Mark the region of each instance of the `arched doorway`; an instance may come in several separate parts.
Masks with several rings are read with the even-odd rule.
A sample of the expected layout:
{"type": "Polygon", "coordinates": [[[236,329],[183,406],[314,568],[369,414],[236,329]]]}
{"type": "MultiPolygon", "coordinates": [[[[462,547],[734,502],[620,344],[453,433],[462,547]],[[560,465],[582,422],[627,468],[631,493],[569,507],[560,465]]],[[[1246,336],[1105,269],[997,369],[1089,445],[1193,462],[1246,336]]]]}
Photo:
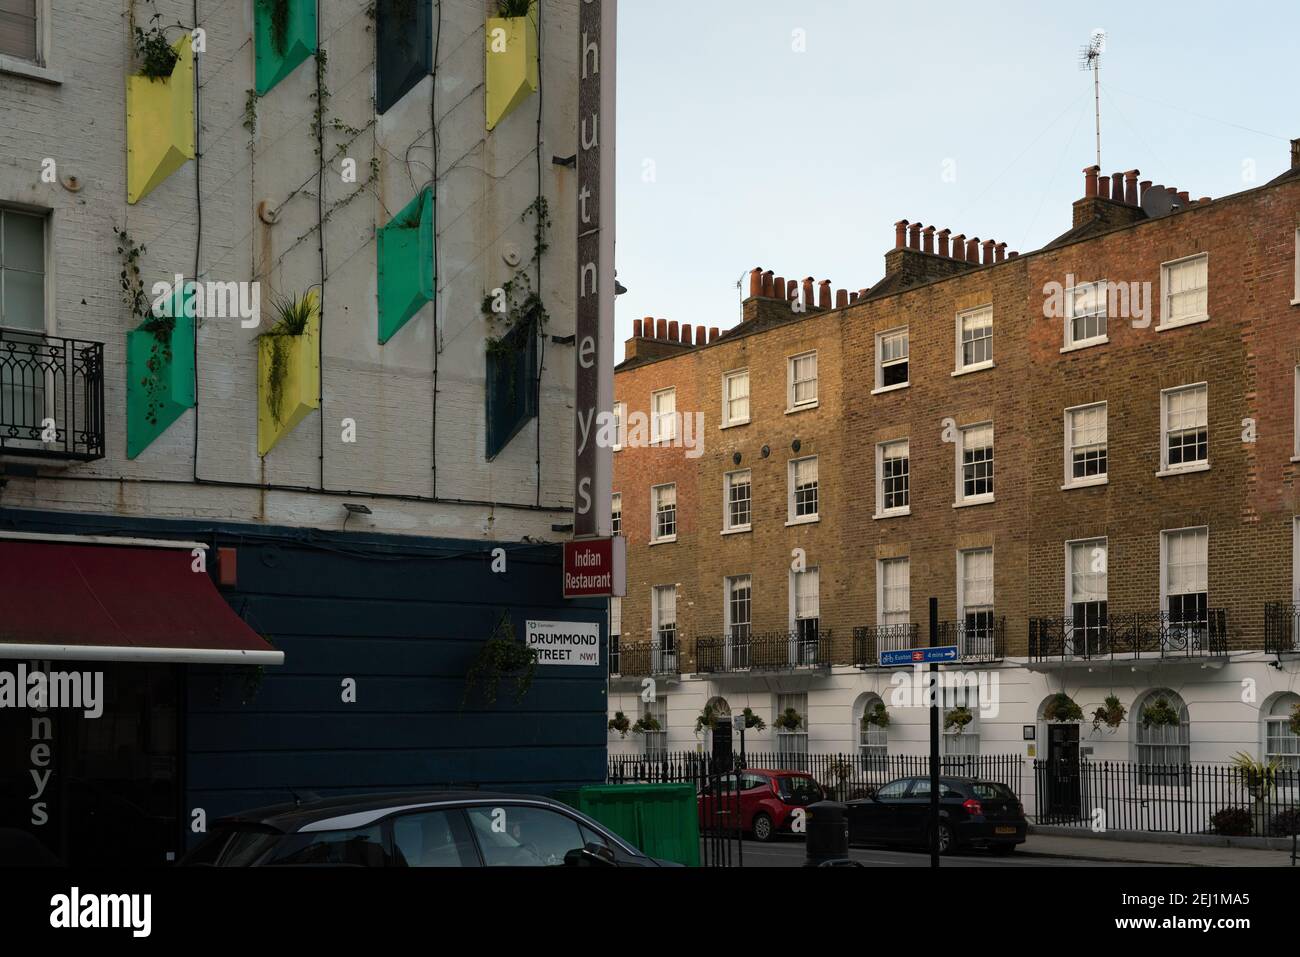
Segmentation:
{"type": "Polygon", "coordinates": [[[1048,820],[1078,820],[1082,812],[1082,772],[1080,754],[1080,725],[1078,721],[1064,721],[1047,718],[1047,708],[1058,696],[1054,694],[1043,699],[1037,710],[1037,723],[1045,732],[1046,751],[1039,766],[1042,773],[1040,784],[1040,803],[1048,820]]]}

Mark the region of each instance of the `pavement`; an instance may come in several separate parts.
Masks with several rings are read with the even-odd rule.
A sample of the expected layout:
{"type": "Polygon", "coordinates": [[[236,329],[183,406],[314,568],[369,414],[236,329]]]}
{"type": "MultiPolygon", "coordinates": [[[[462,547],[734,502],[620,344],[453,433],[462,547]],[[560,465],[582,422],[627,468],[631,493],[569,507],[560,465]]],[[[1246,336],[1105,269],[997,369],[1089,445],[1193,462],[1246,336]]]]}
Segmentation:
{"type": "MultiPolygon", "coordinates": [[[[1165,867],[1290,867],[1290,851],[1115,840],[1110,838],[1032,834],[1009,856],[996,856],[984,851],[974,850],[944,857],[940,867],[1123,867],[1135,865],[1165,867]]],[[[806,857],[803,839],[781,835],[768,844],[745,840],[743,850],[743,862],[746,867],[783,867],[802,866],[806,857]]],[[[929,867],[929,853],[879,847],[852,847],[850,858],[871,867],[929,867]]]]}

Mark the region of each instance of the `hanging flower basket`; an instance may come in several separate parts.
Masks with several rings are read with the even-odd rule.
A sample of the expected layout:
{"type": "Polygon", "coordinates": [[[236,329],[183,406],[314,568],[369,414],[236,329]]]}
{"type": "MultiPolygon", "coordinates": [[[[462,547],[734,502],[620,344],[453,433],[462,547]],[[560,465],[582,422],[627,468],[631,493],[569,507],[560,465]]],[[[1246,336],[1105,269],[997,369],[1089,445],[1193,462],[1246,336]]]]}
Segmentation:
{"type": "Polygon", "coordinates": [[[644,716],[640,718],[633,724],[632,729],[633,733],[637,734],[641,734],[649,732],[657,732],[662,730],[661,725],[651,713],[647,712],[644,716]]]}
{"type": "Polygon", "coordinates": [[[783,713],[777,716],[774,720],[775,727],[780,731],[795,732],[801,729],[803,725],[803,718],[795,708],[786,708],[783,713]]]}
{"type": "Polygon", "coordinates": [[[944,729],[953,731],[959,734],[974,720],[973,712],[968,708],[963,706],[952,709],[945,714],[944,721],[944,729]]]}
{"type": "Polygon", "coordinates": [[[1127,713],[1125,708],[1116,696],[1110,695],[1105,699],[1104,706],[1095,710],[1093,714],[1093,730],[1098,730],[1103,724],[1113,731],[1124,721],[1127,713]]]}
{"type": "Polygon", "coordinates": [[[1060,692],[1050,698],[1044,708],[1044,719],[1049,722],[1055,722],[1059,723],[1081,721],[1084,716],[1081,707],[1066,693],[1060,692]]]}
{"type": "Polygon", "coordinates": [[[631,729],[631,723],[627,717],[623,712],[617,711],[613,718],[608,721],[608,730],[612,732],[618,732],[621,738],[625,738],[631,729]]]}
{"type": "Polygon", "coordinates": [[[888,727],[890,722],[890,718],[884,702],[876,702],[873,708],[869,710],[863,715],[862,722],[864,726],[875,727],[880,729],[884,729],[888,727]]]}
{"type": "Polygon", "coordinates": [[[747,707],[741,712],[744,719],[744,725],[746,730],[756,730],[760,732],[764,731],[767,726],[765,721],[750,708],[747,707]]]}
{"type": "Polygon", "coordinates": [[[1166,697],[1158,697],[1156,701],[1143,707],[1141,714],[1142,723],[1145,728],[1164,726],[1177,727],[1181,722],[1181,718],[1177,709],[1173,708],[1166,697]]]}

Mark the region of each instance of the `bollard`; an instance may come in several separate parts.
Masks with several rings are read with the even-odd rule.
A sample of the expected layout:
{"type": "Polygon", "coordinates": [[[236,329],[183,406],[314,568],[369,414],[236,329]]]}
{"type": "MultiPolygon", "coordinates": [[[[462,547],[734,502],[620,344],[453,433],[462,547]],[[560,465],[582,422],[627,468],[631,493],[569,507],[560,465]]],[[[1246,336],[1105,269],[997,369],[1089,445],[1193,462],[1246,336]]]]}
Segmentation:
{"type": "Polygon", "coordinates": [[[851,861],[848,854],[849,831],[845,804],[832,801],[821,801],[806,807],[806,858],[805,867],[837,866],[856,866],[856,862],[851,861]]]}

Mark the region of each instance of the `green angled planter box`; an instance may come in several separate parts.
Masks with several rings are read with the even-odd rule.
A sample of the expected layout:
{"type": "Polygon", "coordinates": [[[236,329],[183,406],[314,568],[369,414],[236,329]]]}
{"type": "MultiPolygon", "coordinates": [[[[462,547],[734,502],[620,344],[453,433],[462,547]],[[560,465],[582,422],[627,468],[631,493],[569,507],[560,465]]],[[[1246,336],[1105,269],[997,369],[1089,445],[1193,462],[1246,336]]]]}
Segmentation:
{"type": "Polygon", "coordinates": [[[555,798],[596,820],[649,856],[693,867],[700,867],[700,840],[697,796],[693,784],[666,784],[597,785],[557,792],[555,798]]]}
{"type": "Polygon", "coordinates": [[[315,53],[317,48],[317,10],[315,0],[254,0],[256,68],[255,87],[258,95],[264,95],[315,53]],[[273,33],[274,11],[279,2],[287,3],[287,15],[282,49],[277,46],[273,33]]]}
{"type": "Polygon", "coordinates": [[[388,342],[425,303],[433,301],[435,285],[432,189],[427,188],[414,198],[386,225],[377,231],[378,342],[382,345],[388,342]]]}
{"type": "Polygon", "coordinates": [[[149,366],[157,341],[154,334],[139,327],[127,333],[127,458],[134,459],[195,403],[194,384],[194,319],[183,314],[177,315],[170,341],[170,360],[160,350],[158,370],[152,371],[149,366]]]}

